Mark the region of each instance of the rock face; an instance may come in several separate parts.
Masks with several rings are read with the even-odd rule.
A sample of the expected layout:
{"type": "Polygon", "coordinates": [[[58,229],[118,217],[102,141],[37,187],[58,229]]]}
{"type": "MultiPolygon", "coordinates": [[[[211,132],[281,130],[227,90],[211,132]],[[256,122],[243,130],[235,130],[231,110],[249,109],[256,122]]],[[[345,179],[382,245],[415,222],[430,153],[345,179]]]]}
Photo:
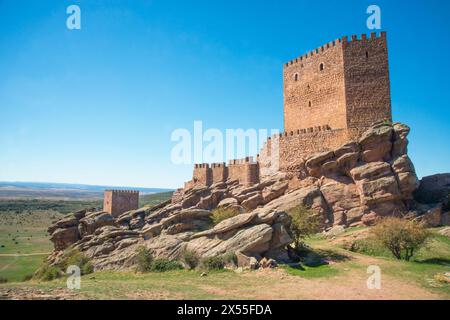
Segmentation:
{"type": "Polygon", "coordinates": [[[438,202],[448,196],[449,176],[424,179],[418,191],[419,182],[412,163],[407,154],[409,128],[405,125],[380,122],[364,133],[358,141],[350,141],[338,149],[312,155],[303,161],[296,172],[284,173],[280,172],[260,178],[260,183],[249,186],[230,180],[205,187],[198,186],[177,190],[170,201],[152,208],[143,208],[124,213],[116,218],[102,211],[78,212],[57,222],[48,229],[56,249],[49,259],[50,263],[56,263],[61,256],[63,250],[71,246],[83,251],[92,261],[95,269],[125,269],[133,266],[136,249],[142,245],[150,250],[155,258],[179,259],[187,249],[202,257],[209,257],[235,252],[240,266],[252,268],[258,265],[273,266],[279,261],[288,260],[287,247],[291,242],[289,210],[300,205],[315,211],[322,217],[323,227],[331,236],[349,226],[372,225],[382,216],[403,216],[419,220],[431,226],[442,224],[446,207],[429,201],[438,202]],[[217,208],[226,208],[241,213],[214,226],[211,219],[212,211],[217,208]],[[415,201],[414,197],[422,199],[431,192],[434,197],[421,204],[415,201]]]}

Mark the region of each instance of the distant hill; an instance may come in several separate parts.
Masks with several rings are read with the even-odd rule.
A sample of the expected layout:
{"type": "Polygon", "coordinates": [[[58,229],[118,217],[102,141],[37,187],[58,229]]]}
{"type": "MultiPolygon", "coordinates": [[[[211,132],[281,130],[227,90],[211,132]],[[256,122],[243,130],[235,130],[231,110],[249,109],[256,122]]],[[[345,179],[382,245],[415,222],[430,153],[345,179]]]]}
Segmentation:
{"type": "Polygon", "coordinates": [[[77,184],[57,183],[29,182],[0,182],[0,199],[48,199],[71,200],[87,200],[98,199],[103,197],[103,191],[107,189],[126,190],[130,189],[139,191],[143,194],[152,194],[156,193],[169,192],[174,190],[161,188],[146,188],[122,186],[112,186],[90,185],[77,184]]]}

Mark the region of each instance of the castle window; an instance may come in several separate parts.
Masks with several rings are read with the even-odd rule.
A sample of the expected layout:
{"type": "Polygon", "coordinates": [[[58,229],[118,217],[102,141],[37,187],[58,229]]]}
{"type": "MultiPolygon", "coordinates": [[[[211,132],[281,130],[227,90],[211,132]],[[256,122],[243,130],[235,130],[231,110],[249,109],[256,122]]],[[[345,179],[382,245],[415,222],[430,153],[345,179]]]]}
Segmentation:
{"type": "Polygon", "coordinates": [[[310,100],[308,103],[309,108],[310,107],[312,106],[312,102],[310,100]]]}
{"type": "Polygon", "coordinates": [[[294,76],[294,80],[297,81],[298,81],[298,74],[295,74],[294,76]]]}
{"type": "Polygon", "coordinates": [[[325,64],[321,63],[319,68],[321,72],[322,71],[324,70],[324,65],[325,64]]]}
{"type": "Polygon", "coordinates": [[[366,52],[366,59],[370,58],[369,57],[369,54],[367,50],[366,52]]]}

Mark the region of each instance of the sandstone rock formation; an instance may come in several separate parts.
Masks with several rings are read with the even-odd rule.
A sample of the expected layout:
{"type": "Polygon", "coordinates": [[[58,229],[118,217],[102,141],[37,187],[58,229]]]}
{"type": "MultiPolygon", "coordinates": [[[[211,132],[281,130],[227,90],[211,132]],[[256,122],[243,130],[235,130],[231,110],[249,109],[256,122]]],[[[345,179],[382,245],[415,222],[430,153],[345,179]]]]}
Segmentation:
{"type": "MultiPolygon", "coordinates": [[[[204,258],[234,252],[238,258],[238,264],[253,267],[260,265],[272,267],[279,261],[289,260],[286,248],[291,242],[289,210],[299,205],[312,209],[322,216],[323,226],[331,235],[345,227],[374,224],[378,218],[392,215],[421,220],[431,226],[442,224],[446,209],[439,203],[418,203],[413,197],[420,184],[407,153],[409,127],[399,123],[379,122],[362,135],[358,141],[350,141],[338,149],[310,156],[303,160],[297,171],[286,173],[281,172],[261,177],[259,184],[244,185],[232,180],[213,184],[209,187],[195,186],[177,190],[170,201],[152,208],[147,207],[127,212],[115,218],[108,213],[99,211],[89,212],[83,211],[68,216],[48,228],[56,249],[49,258],[50,263],[56,263],[61,256],[63,250],[71,246],[82,251],[91,259],[96,270],[107,269],[125,269],[133,266],[136,249],[140,246],[146,246],[156,258],[179,259],[187,249],[204,258]],[[211,221],[212,210],[218,207],[231,208],[241,213],[214,226],[211,221]]],[[[419,191],[430,187],[427,182],[419,191]]],[[[449,185],[443,182],[443,188],[449,185]]]]}

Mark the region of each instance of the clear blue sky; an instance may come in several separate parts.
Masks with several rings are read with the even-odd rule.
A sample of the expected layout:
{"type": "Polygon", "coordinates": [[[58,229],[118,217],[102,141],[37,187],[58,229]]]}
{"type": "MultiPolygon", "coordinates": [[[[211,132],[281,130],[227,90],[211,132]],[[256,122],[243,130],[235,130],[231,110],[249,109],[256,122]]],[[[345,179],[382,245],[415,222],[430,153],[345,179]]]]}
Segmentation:
{"type": "Polygon", "coordinates": [[[178,127],[192,129],[194,120],[202,120],[207,128],[282,128],[282,63],[343,35],[370,33],[366,26],[366,8],[371,4],[378,4],[382,10],[382,27],[388,34],[394,120],[404,122],[412,127],[410,138],[410,155],[420,176],[450,171],[450,94],[449,66],[450,38],[450,1],[264,1],[260,0],[150,1],[0,0],[0,181],[41,181],[155,187],[178,187],[191,177],[192,166],[188,165],[177,166],[170,162],[171,132],[178,127]],[[66,7],[77,3],[82,9],[82,30],[69,31],[66,27],[66,7]]]}

